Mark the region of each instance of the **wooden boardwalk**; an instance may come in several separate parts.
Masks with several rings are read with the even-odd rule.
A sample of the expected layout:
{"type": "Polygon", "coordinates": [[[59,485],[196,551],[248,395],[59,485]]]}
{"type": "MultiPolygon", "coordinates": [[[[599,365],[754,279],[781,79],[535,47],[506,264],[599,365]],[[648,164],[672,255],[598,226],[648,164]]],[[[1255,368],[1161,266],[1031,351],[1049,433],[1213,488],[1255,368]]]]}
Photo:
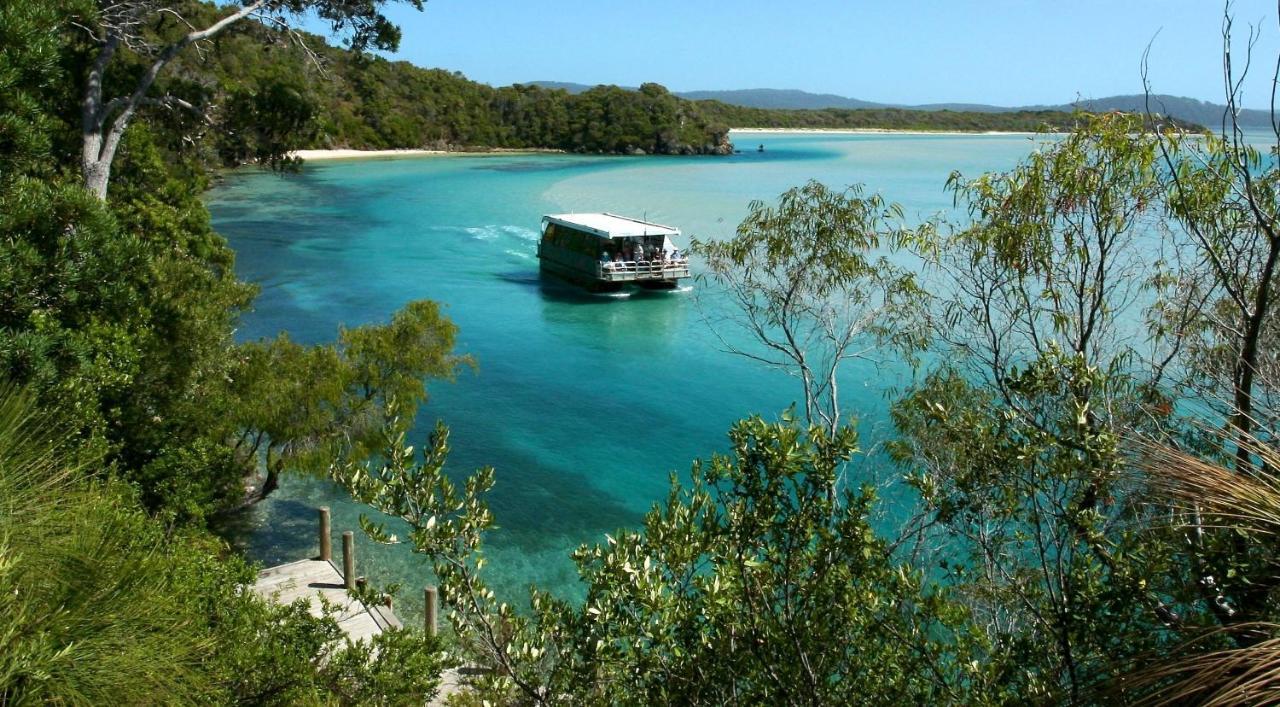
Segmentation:
{"type": "Polygon", "coordinates": [[[339,571],[330,561],[307,559],[261,570],[253,590],[261,597],[282,604],[289,604],[300,598],[308,598],[313,615],[319,616],[323,614],[322,599],[336,609],[335,617],[340,627],[352,642],[370,638],[391,627],[399,628],[403,625],[389,608],[378,606],[367,606],[349,595],[339,571]]]}
{"type": "MultiPolygon", "coordinates": [[[[286,605],[303,598],[308,600],[311,613],[316,616],[323,616],[325,603],[334,611],[334,617],[350,642],[367,640],[391,628],[403,628],[402,624],[389,607],[367,605],[351,596],[346,586],[343,573],[332,561],[329,508],[318,508],[320,557],[288,563],[260,571],[252,591],[266,600],[286,605]]],[[[439,691],[427,707],[441,707],[450,695],[463,691],[463,670],[446,670],[442,673],[439,691]]],[[[425,597],[426,627],[433,636],[436,632],[436,616],[437,596],[435,587],[427,587],[425,597]]],[[[353,532],[342,533],[343,564],[356,583],[353,532]]]]}

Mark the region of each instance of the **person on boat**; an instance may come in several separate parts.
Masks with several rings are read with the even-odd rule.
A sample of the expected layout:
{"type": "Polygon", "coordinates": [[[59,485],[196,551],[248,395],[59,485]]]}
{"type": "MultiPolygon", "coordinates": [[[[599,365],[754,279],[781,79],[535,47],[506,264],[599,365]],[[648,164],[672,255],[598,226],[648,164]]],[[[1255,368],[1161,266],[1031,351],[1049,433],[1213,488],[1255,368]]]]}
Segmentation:
{"type": "Polygon", "coordinates": [[[607,250],[602,250],[599,257],[600,265],[603,270],[608,270],[612,269],[613,258],[612,258],[607,250]]]}

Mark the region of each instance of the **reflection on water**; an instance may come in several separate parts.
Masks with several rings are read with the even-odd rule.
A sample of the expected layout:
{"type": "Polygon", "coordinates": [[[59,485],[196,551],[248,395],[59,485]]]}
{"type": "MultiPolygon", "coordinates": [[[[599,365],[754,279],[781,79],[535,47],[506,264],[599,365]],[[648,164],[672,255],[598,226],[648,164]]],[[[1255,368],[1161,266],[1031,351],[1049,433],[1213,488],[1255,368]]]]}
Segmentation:
{"type": "MultiPolygon", "coordinates": [[[[601,164],[599,159],[589,160],[580,159],[572,160],[562,158],[544,159],[530,159],[526,158],[510,161],[500,161],[496,158],[490,157],[478,162],[469,168],[475,170],[516,173],[551,172],[592,168],[598,168],[601,164]]],[[[627,158],[615,157],[614,160],[624,160],[627,158]]]]}
{"type": "Polygon", "coordinates": [[[549,331],[572,346],[583,346],[633,355],[653,356],[668,351],[686,329],[687,310],[692,304],[689,288],[667,291],[628,288],[614,293],[591,293],[551,275],[542,275],[538,288],[542,297],[541,315],[549,331]]]}

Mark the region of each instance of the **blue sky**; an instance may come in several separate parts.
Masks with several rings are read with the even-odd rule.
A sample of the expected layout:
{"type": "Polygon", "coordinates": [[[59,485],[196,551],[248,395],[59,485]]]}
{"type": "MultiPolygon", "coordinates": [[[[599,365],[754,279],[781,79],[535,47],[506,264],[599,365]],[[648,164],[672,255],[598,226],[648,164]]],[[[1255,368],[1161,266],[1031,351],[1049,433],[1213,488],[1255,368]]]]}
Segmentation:
{"type": "MultiPolygon", "coordinates": [[[[675,90],[757,88],[793,88],[892,103],[975,102],[1007,105],[1064,102],[1076,98],[1141,92],[1139,65],[1143,49],[1154,36],[1151,77],[1156,91],[1222,102],[1221,30],[1222,3],[1211,0],[795,0],[791,2],[682,0],[538,0],[429,0],[423,13],[396,6],[389,12],[405,31],[398,57],[422,66],[447,68],[492,85],[541,80],[634,85],[653,80],[675,90]]],[[[1232,5],[1242,46],[1248,23],[1262,27],[1252,81],[1246,86],[1246,106],[1266,106],[1280,39],[1273,0],[1238,0],[1232,5]]]]}

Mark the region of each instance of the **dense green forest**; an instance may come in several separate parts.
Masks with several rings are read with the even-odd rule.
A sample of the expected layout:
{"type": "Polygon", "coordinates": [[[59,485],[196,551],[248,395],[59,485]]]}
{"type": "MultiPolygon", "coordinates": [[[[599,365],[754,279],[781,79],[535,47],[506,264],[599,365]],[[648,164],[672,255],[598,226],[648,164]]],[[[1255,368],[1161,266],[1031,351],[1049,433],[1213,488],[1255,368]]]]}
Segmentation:
{"type": "Polygon", "coordinates": [[[940,131],[1062,132],[1070,130],[1078,121],[1072,113],[1059,111],[1024,111],[1001,113],[942,111],[924,111],[888,108],[878,109],[827,109],[805,110],[764,109],[735,106],[713,101],[698,101],[698,105],[706,116],[738,128],[857,129],[878,129],[940,131]]]}
{"type": "Polygon", "coordinates": [[[441,422],[420,446],[407,439],[432,387],[473,363],[453,350],[458,331],[434,301],[411,302],[382,324],[334,331],[331,343],[235,339],[235,326],[256,292],[234,275],[234,255],[200,200],[218,161],[278,163],[292,148],[336,139],[485,144],[569,134],[565,149],[697,151],[716,130],[660,89],[601,90],[580,105],[560,94],[501,90],[327,48],[312,62],[287,28],[292,11],[312,9],[356,50],[393,49],[400,36],[377,2],[262,0],[228,6],[58,0],[0,6],[0,704],[423,704],[448,664],[469,664],[466,704],[847,704],[1276,703],[1280,688],[1275,649],[1280,637],[1280,482],[1276,478],[1280,389],[1280,168],[1232,136],[1195,136],[1123,115],[1072,117],[1071,132],[1005,172],[950,179],[959,214],[907,227],[901,208],[872,188],[805,184],[753,205],[731,239],[693,245],[711,286],[740,314],[709,325],[743,324],[760,349],[740,352],[795,374],[801,401],[790,411],[749,412],[729,430],[727,452],[695,463],[643,520],[573,552],[586,597],[572,602],[533,587],[527,598],[499,597],[485,585],[485,539],[497,523],[487,493],[504,478],[489,468],[465,478],[448,468],[448,429],[441,422]],[[329,617],[263,602],[244,589],[254,571],[216,532],[293,473],[328,477],[372,511],[362,530],[376,542],[394,540],[378,519],[392,516],[439,583],[450,630],[443,639],[404,629],[353,646],[329,617]],[[879,489],[859,475],[865,454],[836,384],[840,363],[871,354],[912,362],[919,374],[891,400],[890,455],[912,519],[895,529],[878,527],[879,489]],[[695,132],[664,137],[659,128],[682,116],[695,132]],[[498,94],[513,99],[503,123],[489,113],[498,94]],[[429,95],[432,115],[396,109],[429,95]],[[561,100],[567,124],[539,122],[561,100]]]}
{"type": "MultiPolygon", "coordinates": [[[[433,303],[411,303],[385,326],[336,332],[333,346],[303,347],[284,338],[239,344],[232,339],[237,316],[251,303],[256,289],[233,275],[234,253],[212,228],[200,195],[211,179],[205,153],[193,142],[204,122],[169,103],[138,100],[144,113],[124,128],[121,101],[103,100],[101,112],[85,108],[85,97],[131,95],[149,55],[136,34],[91,82],[104,45],[152,7],[71,1],[0,4],[0,510],[0,704],[282,704],[422,702],[435,688],[442,658],[438,643],[419,632],[390,632],[375,645],[346,646],[332,616],[313,617],[306,606],[272,607],[243,590],[255,571],[209,529],[269,493],[282,470],[325,469],[336,457],[357,457],[389,420],[388,396],[413,405],[425,398],[424,378],[451,373],[453,328],[433,303]],[[93,166],[109,165],[110,197],[90,185],[93,166]],[[98,116],[122,129],[97,131],[98,116]],[[119,136],[118,152],[96,149],[119,136]]],[[[156,91],[198,92],[186,77],[166,75],[156,91]]]]}
{"type": "Polygon", "coordinates": [[[634,90],[602,85],[577,93],[529,84],[496,88],[466,79],[461,73],[419,67],[331,46],[320,36],[301,34],[295,37],[254,24],[244,24],[227,31],[216,40],[217,51],[185,57],[181,72],[192,85],[202,87],[197,97],[223,105],[222,117],[244,126],[238,131],[211,131],[211,143],[228,164],[253,159],[260,148],[289,144],[293,147],[379,149],[402,148],[472,149],[483,148],[540,148],[582,152],[669,154],[728,154],[728,128],[860,128],[950,131],[1066,131],[1077,122],[1071,112],[1055,111],[994,113],[884,109],[769,110],[682,99],[653,82],[634,90]]]}
{"type": "MultiPolygon", "coordinates": [[[[645,84],[637,92],[604,86],[579,94],[520,85],[498,88],[468,80],[461,73],[425,68],[332,46],[319,36],[274,30],[257,23],[243,23],[218,36],[215,52],[184,55],[177,72],[193,87],[192,101],[216,101],[223,109],[215,118],[236,123],[240,130],[211,131],[211,144],[229,164],[254,157],[258,148],[287,139],[291,147],[380,149],[393,148],[540,148],[582,152],[674,154],[723,154],[729,152],[728,125],[707,118],[696,104],[677,98],[657,84],[645,84]]],[[[192,12],[212,18],[215,9],[203,4],[192,12]]]]}
{"type": "MultiPolygon", "coordinates": [[[[749,108],[708,101],[698,101],[705,115],[739,128],[852,129],[874,129],[979,132],[1069,132],[1082,123],[1080,113],[1059,110],[1023,110],[994,113],[977,111],[917,110],[889,108],[865,109],[833,109],[799,110],[749,108]]],[[[1200,132],[1204,129],[1198,124],[1166,117],[1165,123],[1187,131],[1200,132]]]]}

